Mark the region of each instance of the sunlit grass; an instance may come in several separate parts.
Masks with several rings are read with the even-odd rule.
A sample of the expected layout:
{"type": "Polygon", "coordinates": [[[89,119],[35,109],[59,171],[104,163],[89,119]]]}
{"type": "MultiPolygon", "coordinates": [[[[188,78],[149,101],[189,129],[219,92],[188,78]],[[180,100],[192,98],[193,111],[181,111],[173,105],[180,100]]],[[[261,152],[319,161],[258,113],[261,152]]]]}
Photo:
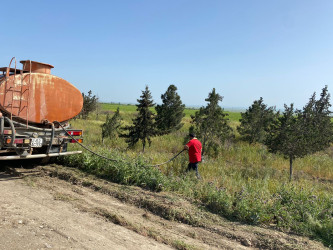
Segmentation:
{"type": "MultiPolygon", "coordinates": [[[[235,142],[221,148],[221,152],[217,158],[208,160],[201,164],[206,166],[202,167],[203,175],[210,179],[216,171],[217,167],[230,170],[245,169],[250,172],[255,172],[255,169],[266,169],[264,172],[284,173],[289,171],[289,161],[278,155],[268,153],[266,147],[260,144],[250,145],[244,142],[235,142]],[[213,167],[209,167],[211,163],[213,167]]],[[[156,163],[164,160],[181,150],[187,138],[188,130],[191,120],[189,116],[185,116],[183,120],[184,125],[182,129],[171,134],[152,138],[152,146],[146,148],[145,156],[152,160],[156,163]]],[[[299,173],[316,178],[329,179],[333,179],[333,147],[325,151],[299,159],[296,159],[294,163],[295,174],[299,173]]],[[[95,113],[86,120],[78,119],[70,122],[73,126],[84,130],[84,142],[91,145],[102,145],[101,134],[101,125],[105,122],[106,114],[99,114],[97,121],[95,113]]],[[[125,105],[102,103],[102,110],[113,112],[119,107],[121,116],[122,116],[124,125],[131,124],[131,120],[136,109],[136,105],[125,105]]],[[[127,145],[123,139],[115,138],[113,140],[105,139],[104,146],[112,148],[116,146],[117,148],[128,152],[127,145]]],[[[235,129],[239,123],[240,113],[234,112],[228,112],[231,123],[235,129]]],[[[139,154],[142,148],[140,144],[130,151],[139,154]]],[[[193,113],[197,110],[191,109],[186,109],[189,113],[193,113]]],[[[257,176],[260,173],[256,172],[257,176]]]]}
{"type": "MultiPolygon", "coordinates": [[[[102,111],[115,111],[119,107],[120,112],[125,113],[132,113],[136,112],[136,106],[132,104],[108,103],[100,103],[102,111]]],[[[229,115],[228,117],[230,121],[236,121],[238,122],[241,117],[241,116],[240,112],[234,112],[225,110],[225,113],[228,113],[229,115]]],[[[187,107],[184,111],[185,117],[189,117],[188,118],[196,114],[194,113],[200,109],[195,108],[191,108],[187,107]]],[[[155,108],[151,108],[151,110],[155,112],[155,108]]]]}
{"type": "MultiPolygon", "coordinates": [[[[260,144],[250,145],[244,142],[238,141],[236,136],[236,141],[231,141],[221,146],[219,154],[215,157],[204,156],[204,161],[199,164],[199,170],[203,180],[197,181],[193,173],[185,174],[189,157],[185,152],[172,162],[158,168],[164,176],[152,177],[151,172],[137,174],[132,167],[126,178],[126,173],[116,173],[123,178],[120,182],[134,184],[130,181],[133,177],[140,184],[140,178],[146,179],[142,183],[152,181],[151,187],[156,187],[156,179],[147,180],[145,174],[151,178],[160,178],[164,189],[176,192],[187,197],[201,200],[209,209],[229,218],[234,218],[244,222],[260,224],[274,224],[283,229],[318,237],[328,244],[333,244],[333,240],[329,241],[333,230],[333,218],[322,215],[323,211],[333,211],[333,147],[326,150],[294,161],[294,176],[293,181],[289,183],[289,161],[282,156],[269,153],[266,147],[260,144]],[[298,210],[303,210],[304,218],[299,217],[298,210]],[[292,206],[288,207],[284,202],[291,202],[292,206]],[[311,195],[315,197],[310,203],[311,195]]],[[[178,131],[171,134],[153,138],[151,147],[147,147],[143,155],[140,142],[132,149],[127,149],[127,145],[122,138],[106,139],[103,146],[101,139],[101,125],[105,120],[106,114],[102,113],[98,115],[98,121],[95,114],[91,115],[88,120],[72,120],[73,127],[84,129],[84,142],[95,150],[113,157],[117,156],[133,163],[147,166],[161,163],[166,161],[181,150],[186,140],[191,119],[189,114],[194,114],[196,110],[186,109],[187,114],[183,120],[184,126],[178,131]]],[[[131,124],[131,120],[134,116],[136,107],[132,105],[102,104],[102,111],[114,112],[119,107],[124,124],[131,124]]],[[[94,167],[103,168],[108,165],[86,155],[84,159],[92,170],[94,167]]],[[[234,131],[239,123],[240,113],[230,112],[229,118],[234,131]]]]}

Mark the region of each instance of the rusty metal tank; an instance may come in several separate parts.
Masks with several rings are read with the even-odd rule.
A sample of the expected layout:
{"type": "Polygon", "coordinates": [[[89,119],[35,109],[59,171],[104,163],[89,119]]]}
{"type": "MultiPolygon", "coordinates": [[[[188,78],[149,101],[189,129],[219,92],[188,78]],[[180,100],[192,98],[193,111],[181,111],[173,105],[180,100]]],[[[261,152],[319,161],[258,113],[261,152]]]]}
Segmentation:
{"type": "Polygon", "coordinates": [[[61,78],[51,74],[52,65],[28,60],[20,61],[23,65],[22,70],[17,70],[15,61],[15,68],[6,67],[0,68],[3,73],[0,77],[0,111],[9,116],[14,120],[37,124],[43,124],[55,121],[62,122],[68,121],[80,113],[83,106],[83,100],[81,92],[69,82],[61,78]]]}

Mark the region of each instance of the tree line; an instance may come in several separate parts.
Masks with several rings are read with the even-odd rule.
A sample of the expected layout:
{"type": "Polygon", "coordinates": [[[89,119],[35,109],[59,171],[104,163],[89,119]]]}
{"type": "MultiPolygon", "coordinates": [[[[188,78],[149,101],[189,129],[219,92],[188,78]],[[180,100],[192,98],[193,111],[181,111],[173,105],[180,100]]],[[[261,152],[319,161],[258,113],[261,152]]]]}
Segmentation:
{"type": "Polygon", "coordinates": [[[330,108],[330,96],[327,85],[322,90],[318,101],[315,93],[311,96],[308,103],[301,109],[295,109],[293,104],[288,105],[284,104],[284,112],[276,111],[274,107],[268,107],[263,103],[263,99],[256,100],[241,116],[240,125],[237,129],[243,140],[253,143],[261,143],[267,146],[268,150],[273,153],[277,153],[282,154],[285,158],[289,159],[290,171],[290,180],[293,172],[293,162],[296,158],[300,158],[305,156],[325,149],[329,147],[333,141],[333,126],[330,108]]]}
{"type": "MultiPolygon", "coordinates": [[[[330,146],[333,141],[333,125],[331,121],[330,96],[326,85],[322,90],[318,101],[315,92],[310,98],[308,103],[301,109],[295,109],[293,104],[283,106],[285,111],[276,111],[276,107],[268,107],[264,102],[262,96],[257,100],[241,114],[240,124],[237,128],[241,140],[251,143],[260,143],[266,146],[270,152],[281,154],[290,160],[290,179],[293,171],[293,161],[297,158],[320,151],[330,146]]],[[[129,148],[141,141],[143,153],[146,146],[151,146],[151,137],[169,134],[180,129],[183,125],[182,120],[185,115],[184,112],[185,106],[182,102],[175,85],[170,85],[165,93],[161,95],[162,105],[156,105],[153,101],[149,88],[146,86],[136,104],[137,115],[132,119],[132,125],[122,127],[122,119],[118,109],[111,118],[108,114],[102,128],[102,139],[120,137],[124,138],[129,148]],[[155,107],[156,115],[151,111],[155,107]]],[[[188,132],[195,133],[202,143],[203,147],[202,155],[218,156],[219,151],[226,141],[232,141],[235,137],[235,131],[230,127],[228,115],[219,104],[224,98],[213,88],[205,100],[207,104],[199,109],[191,118],[191,125],[188,132]]],[[[93,108],[98,99],[90,91],[88,95],[83,94],[84,100],[83,119],[88,116],[87,110],[93,108]]]]}

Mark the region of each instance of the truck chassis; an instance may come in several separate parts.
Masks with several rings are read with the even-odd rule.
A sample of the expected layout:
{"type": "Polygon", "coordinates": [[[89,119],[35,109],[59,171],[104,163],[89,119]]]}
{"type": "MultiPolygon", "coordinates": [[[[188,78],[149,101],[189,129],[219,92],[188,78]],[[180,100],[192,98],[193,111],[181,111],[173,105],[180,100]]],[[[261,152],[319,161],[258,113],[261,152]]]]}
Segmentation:
{"type": "Polygon", "coordinates": [[[9,119],[8,117],[2,116],[0,119],[0,160],[9,160],[26,159],[50,157],[82,153],[82,151],[75,151],[67,152],[67,144],[70,143],[82,142],[82,138],[76,139],[72,139],[71,136],[82,136],[82,130],[74,130],[58,128],[55,128],[54,124],[50,124],[51,128],[40,128],[19,123],[9,119]]]}
{"type": "Polygon", "coordinates": [[[82,138],[74,139],[71,136],[82,136],[82,130],[70,130],[68,124],[65,130],[61,128],[55,128],[54,124],[49,125],[52,128],[41,128],[28,125],[17,122],[10,119],[8,117],[2,116],[0,119],[0,160],[13,160],[22,159],[43,158],[82,153],[82,151],[73,151],[67,152],[67,147],[68,143],[82,142],[82,138]]]}

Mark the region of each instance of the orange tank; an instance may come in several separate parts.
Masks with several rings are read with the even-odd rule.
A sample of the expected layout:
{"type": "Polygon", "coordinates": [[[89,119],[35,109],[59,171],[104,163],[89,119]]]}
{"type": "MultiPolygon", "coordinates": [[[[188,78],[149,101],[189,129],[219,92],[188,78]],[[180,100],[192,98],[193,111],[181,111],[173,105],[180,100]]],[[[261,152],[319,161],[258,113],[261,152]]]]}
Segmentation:
{"type": "Polygon", "coordinates": [[[22,70],[18,70],[11,68],[0,68],[0,72],[3,71],[3,76],[0,75],[0,110],[7,115],[11,116],[12,120],[23,121],[39,124],[47,123],[55,121],[62,122],[69,120],[79,114],[83,106],[83,100],[81,92],[69,82],[59,77],[50,74],[53,66],[48,64],[27,60],[20,62],[24,65],[22,70]]]}

